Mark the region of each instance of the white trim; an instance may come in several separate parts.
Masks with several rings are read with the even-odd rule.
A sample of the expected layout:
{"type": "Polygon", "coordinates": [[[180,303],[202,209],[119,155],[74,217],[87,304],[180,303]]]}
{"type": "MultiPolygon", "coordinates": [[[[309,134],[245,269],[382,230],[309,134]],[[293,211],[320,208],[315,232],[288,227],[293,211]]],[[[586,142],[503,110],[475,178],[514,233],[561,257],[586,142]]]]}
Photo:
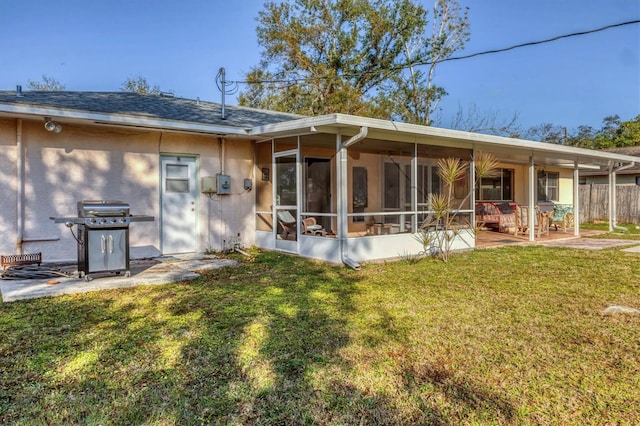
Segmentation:
{"type": "MultiPolygon", "coordinates": [[[[574,165],[571,160],[588,163],[598,159],[604,165],[606,160],[613,160],[627,162],[638,162],[638,157],[607,152],[527,140],[474,133],[462,131],[410,124],[378,119],[341,114],[332,114],[315,117],[311,117],[279,123],[255,127],[249,131],[249,135],[274,135],[306,129],[313,127],[317,129],[322,126],[335,127],[339,129],[352,128],[356,133],[362,127],[368,127],[370,135],[373,131],[389,132],[397,135],[408,134],[415,136],[428,136],[452,141],[477,143],[476,149],[481,150],[486,146],[509,148],[530,156],[535,156],[535,153],[552,153],[572,157],[567,159],[567,165],[574,165]]],[[[434,141],[423,141],[415,139],[415,143],[424,144],[429,144],[434,141]]]]}

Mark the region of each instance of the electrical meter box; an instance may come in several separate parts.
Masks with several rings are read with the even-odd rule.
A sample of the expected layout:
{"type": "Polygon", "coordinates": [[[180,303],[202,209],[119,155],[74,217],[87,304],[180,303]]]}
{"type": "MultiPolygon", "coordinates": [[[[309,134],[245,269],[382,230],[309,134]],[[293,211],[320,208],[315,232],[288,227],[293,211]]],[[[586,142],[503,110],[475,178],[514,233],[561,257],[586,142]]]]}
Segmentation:
{"type": "Polygon", "coordinates": [[[216,193],[217,191],[217,187],[216,178],[211,176],[201,177],[201,192],[206,194],[209,193],[216,193]]]}
{"type": "Polygon", "coordinates": [[[231,179],[229,175],[225,175],[220,174],[216,175],[217,181],[217,193],[223,195],[227,194],[231,194],[231,179]]]}

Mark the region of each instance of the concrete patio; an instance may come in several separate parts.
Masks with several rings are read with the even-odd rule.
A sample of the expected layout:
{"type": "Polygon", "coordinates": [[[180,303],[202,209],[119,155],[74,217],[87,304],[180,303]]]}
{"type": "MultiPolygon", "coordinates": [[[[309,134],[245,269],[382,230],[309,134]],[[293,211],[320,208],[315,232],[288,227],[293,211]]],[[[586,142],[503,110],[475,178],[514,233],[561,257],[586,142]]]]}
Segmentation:
{"type": "Polygon", "coordinates": [[[97,275],[90,282],[78,276],[76,264],[57,266],[61,271],[69,273],[70,277],[57,277],[16,280],[0,280],[0,291],[3,302],[80,293],[102,290],[132,287],[140,285],[156,285],[197,279],[200,275],[196,272],[205,270],[237,265],[236,261],[203,254],[189,254],[191,255],[169,256],[140,260],[132,260],[130,264],[131,276],[117,275],[112,273],[97,275]]]}

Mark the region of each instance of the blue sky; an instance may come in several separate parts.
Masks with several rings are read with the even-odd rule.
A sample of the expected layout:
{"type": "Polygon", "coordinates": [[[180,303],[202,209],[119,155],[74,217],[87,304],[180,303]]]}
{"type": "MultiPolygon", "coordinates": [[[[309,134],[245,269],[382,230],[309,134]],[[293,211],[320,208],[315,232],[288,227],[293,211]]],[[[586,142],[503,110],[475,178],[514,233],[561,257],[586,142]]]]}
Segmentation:
{"type": "MultiPolygon", "coordinates": [[[[41,82],[43,73],[66,85],[67,90],[90,91],[118,91],[127,78],[139,75],[166,91],[173,91],[177,96],[219,102],[221,98],[213,80],[220,67],[225,67],[228,80],[240,80],[260,59],[255,32],[257,12],[263,8],[264,0],[104,0],[98,1],[76,0],[0,0],[0,90],[14,89],[20,83],[26,90],[29,80],[41,82]]],[[[626,121],[640,114],[640,23],[508,52],[439,64],[435,81],[450,93],[441,103],[440,125],[446,127],[457,110],[475,107],[478,111],[508,117],[518,113],[520,124],[526,128],[543,123],[552,123],[574,129],[581,124],[600,128],[604,116],[617,114],[626,121]]],[[[470,8],[471,40],[460,55],[509,46],[640,18],[640,0],[460,0],[470,8]]],[[[227,96],[227,103],[236,104],[235,96],[227,96]]]]}

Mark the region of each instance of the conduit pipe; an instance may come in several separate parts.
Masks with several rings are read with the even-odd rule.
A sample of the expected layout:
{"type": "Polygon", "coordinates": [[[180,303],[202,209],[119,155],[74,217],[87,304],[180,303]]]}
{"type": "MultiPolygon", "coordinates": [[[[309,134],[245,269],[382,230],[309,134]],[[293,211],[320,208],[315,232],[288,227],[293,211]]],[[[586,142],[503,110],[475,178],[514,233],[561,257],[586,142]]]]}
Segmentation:
{"type": "Polygon", "coordinates": [[[338,174],[339,178],[338,219],[340,255],[342,263],[356,270],[360,270],[360,265],[348,256],[347,249],[347,198],[347,193],[346,178],[348,174],[347,155],[347,148],[364,139],[368,133],[368,127],[362,126],[359,132],[344,143],[340,143],[341,136],[338,134],[338,147],[339,165],[338,174]]]}
{"type": "Polygon", "coordinates": [[[16,128],[17,168],[17,176],[16,212],[17,216],[16,220],[17,228],[17,232],[16,251],[19,255],[23,254],[24,230],[24,189],[25,185],[24,162],[24,154],[22,132],[22,119],[18,118],[16,121],[16,128]]]}

